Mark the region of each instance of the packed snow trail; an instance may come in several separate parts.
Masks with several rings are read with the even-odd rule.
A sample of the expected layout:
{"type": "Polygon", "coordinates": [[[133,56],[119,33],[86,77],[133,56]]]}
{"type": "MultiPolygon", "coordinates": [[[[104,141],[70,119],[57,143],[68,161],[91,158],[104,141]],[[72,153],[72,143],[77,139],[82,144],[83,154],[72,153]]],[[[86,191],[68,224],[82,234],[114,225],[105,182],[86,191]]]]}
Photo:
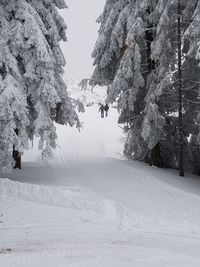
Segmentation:
{"type": "Polygon", "coordinates": [[[101,119],[96,105],[86,108],[86,113],[80,116],[83,122],[83,128],[80,133],[73,128],[58,126],[58,146],[53,160],[47,163],[41,162],[38,152],[33,148],[24,156],[27,160],[22,171],[15,171],[8,176],[9,180],[0,178],[0,267],[64,267],[68,266],[79,267],[119,267],[195,267],[200,266],[200,231],[199,227],[200,217],[200,181],[194,177],[179,178],[176,174],[140,163],[124,160],[122,155],[123,145],[123,134],[117,123],[117,109],[111,109],[108,118],[101,119]]]}

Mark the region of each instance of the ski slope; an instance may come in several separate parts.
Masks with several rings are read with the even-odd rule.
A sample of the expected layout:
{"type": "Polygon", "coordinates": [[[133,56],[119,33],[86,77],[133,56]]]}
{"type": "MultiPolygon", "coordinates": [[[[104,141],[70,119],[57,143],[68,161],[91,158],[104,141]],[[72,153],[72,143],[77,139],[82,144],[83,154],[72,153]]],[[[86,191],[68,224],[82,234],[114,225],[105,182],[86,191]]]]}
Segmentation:
{"type": "MultiPolygon", "coordinates": [[[[190,176],[183,178],[179,178],[176,173],[148,166],[144,164],[125,160],[122,155],[124,135],[117,123],[118,114],[115,108],[110,109],[108,118],[101,119],[98,110],[99,94],[97,94],[92,105],[86,106],[86,112],[79,115],[84,127],[81,132],[73,128],[58,126],[58,141],[54,159],[49,162],[42,162],[39,153],[35,147],[24,155],[24,166],[22,171],[16,171],[6,176],[1,173],[0,186],[0,267],[124,267],[200,267],[200,182],[198,178],[190,176]]],[[[91,96],[83,101],[89,101],[91,96]]],[[[77,88],[77,97],[80,97],[77,88]]]]}

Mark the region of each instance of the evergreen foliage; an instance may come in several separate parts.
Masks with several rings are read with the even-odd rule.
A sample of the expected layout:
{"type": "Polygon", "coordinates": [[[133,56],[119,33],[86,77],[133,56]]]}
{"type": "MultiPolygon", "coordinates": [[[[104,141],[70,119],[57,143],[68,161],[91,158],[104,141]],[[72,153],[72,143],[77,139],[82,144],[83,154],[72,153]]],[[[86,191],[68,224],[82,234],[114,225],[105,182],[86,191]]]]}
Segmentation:
{"type": "Polygon", "coordinates": [[[56,146],[56,130],[54,122],[61,124],[68,124],[71,126],[79,122],[76,114],[69,99],[63,79],[63,67],[66,63],[59,44],[61,40],[66,41],[66,26],[64,20],[58,13],[58,9],[66,8],[65,0],[0,0],[0,166],[5,171],[11,169],[13,164],[12,155],[13,147],[21,153],[28,148],[28,138],[32,139],[34,135],[38,136],[40,139],[39,147],[42,151],[43,158],[48,158],[52,156],[52,151],[56,146]]]}
{"type": "Polygon", "coordinates": [[[160,0],[151,1],[141,0],[107,0],[104,11],[99,20],[100,24],[99,36],[92,54],[94,60],[95,70],[91,79],[91,84],[110,85],[110,89],[108,93],[108,101],[112,102],[117,100],[120,113],[119,123],[124,123],[127,134],[127,140],[124,151],[126,156],[160,166],[174,168],[179,168],[179,161],[178,146],[180,142],[180,130],[183,132],[184,162],[185,169],[191,172],[200,174],[200,158],[199,154],[200,140],[200,91],[199,87],[200,33],[199,27],[200,13],[200,0],[174,0],[170,1],[160,0]],[[179,78],[178,65],[178,2],[180,2],[180,19],[181,63],[182,79],[179,78]],[[178,84],[181,80],[182,85],[181,89],[182,99],[180,104],[178,93],[178,84]],[[180,129],[180,122],[177,117],[181,110],[183,118],[183,124],[180,129]],[[178,109],[181,103],[182,108],[178,109]]]}

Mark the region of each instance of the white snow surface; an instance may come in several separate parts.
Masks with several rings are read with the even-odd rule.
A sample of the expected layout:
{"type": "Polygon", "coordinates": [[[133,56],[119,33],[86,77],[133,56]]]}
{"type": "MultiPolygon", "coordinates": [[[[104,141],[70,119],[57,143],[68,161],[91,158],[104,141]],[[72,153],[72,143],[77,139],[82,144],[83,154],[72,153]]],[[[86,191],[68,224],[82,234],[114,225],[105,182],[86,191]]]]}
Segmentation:
{"type": "Polygon", "coordinates": [[[188,176],[180,179],[175,172],[151,167],[141,163],[125,160],[122,154],[124,138],[123,132],[117,124],[118,113],[115,108],[110,109],[108,118],[101,119],[98,110],[97,101],[106,94],[104,90],[102,94],[98,92],[93,99],[94,105],[86,107],[86,112],[79,115],[84,126],[80,133],[76,128],[57,126],[58,134],[57,148],[54,159],[49,162],[42,162],[39,153],[35,147],[25,154],[22,171],[15,170],[9,175],[1,174],[0,185],[0,267],[163,267],[200,267],[200,180],[196,177],[188,176]]]}

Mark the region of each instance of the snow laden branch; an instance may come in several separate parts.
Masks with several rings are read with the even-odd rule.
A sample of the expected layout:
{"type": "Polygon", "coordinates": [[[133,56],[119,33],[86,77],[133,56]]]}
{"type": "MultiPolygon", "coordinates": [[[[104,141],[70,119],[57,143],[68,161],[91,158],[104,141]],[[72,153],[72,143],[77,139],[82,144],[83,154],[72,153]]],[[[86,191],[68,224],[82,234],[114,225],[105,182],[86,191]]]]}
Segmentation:
{"type": "Polygon", "coordinates": [[[56,133],[55,122],[60,124],[73,126],[80,123],[67,93],[66,86],[63,80],[63,68],[65,64],[65,60],[59,44],[60,41],[66,41],[66,25],[63,19],[58,13],[58,9],[66,8],[65,0],[33,0],[29,1],[23,0],[4,0],[0,6],[0,106],[2,107],[0,111],[0,167],[4,169],[10,170],[14,163],[12,157],[13,146],[20,154],[26,149],[28,149],[28,139],[38,136],[40,140],[39,147],[42,151],[43,158],[48,158],[52,156],[52,150],[56,145],[56,133]]]}
{"type": "Polygon", "coordinates": [[[198,100],[200,96],[199,84],[200,36],[199,26],[200,4],[199,0],[180,1],[180,10],[178,10],[178,0],[168,1],[158,0],[154,1],[138,0],[119,0],[113,1],[107,0],[100,22],[99,36],[92,54],[94,61],[95,69],[91,80],[94,84],[107,85],[111,88],[108,93],[108,102],[117,101],[120,112],[119,122],[127,125],[127,140],[124,152],[127,157],[138,159],[160,167],[178,168],[180,164],[178,151],[174,140],[178,140],[177,115],[178,109],[183,112],[181,133],[183,137],[181,142],[183,146],[182,152],[185,158],[183,162],[185,168],[193,173],[200,174],[200,161],[199,152],[200,128],[198,116],[198,100]],[[182,83],[181,89],[182,99],[178,98],[178,81],[182,83]],[[178,75],[178,52],[180,60],[179,69],[182,73],[182,79],[178,75]],[[176,24],[180,20],[179,26],[176,24]],[[193,148],[196,143],[196,149],[193,148]]]}

